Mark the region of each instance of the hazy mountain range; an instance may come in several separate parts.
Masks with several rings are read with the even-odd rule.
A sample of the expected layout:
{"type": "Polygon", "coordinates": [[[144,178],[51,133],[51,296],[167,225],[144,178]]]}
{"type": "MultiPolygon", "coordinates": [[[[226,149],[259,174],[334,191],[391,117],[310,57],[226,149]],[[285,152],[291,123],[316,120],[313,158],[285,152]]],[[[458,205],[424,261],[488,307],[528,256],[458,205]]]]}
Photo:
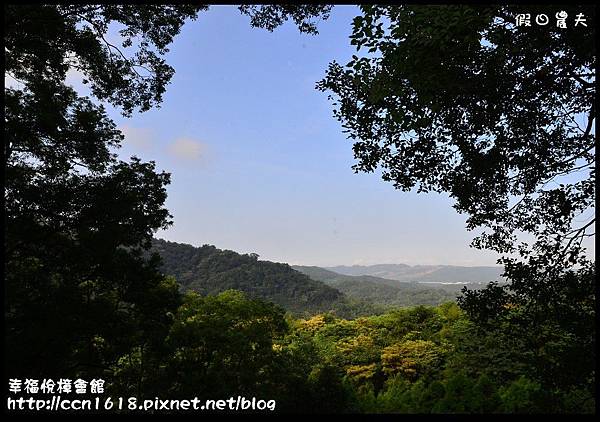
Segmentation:
{"type": "Polygon", "coordinates": [[[404,282],[431,283],[439,284],[485,283],[498,280],[503,281],[501,275],[504,269],[499,266],[477,266],[473,267],[444,265],[420,265],[412,266],[404,264],[376,264],[378,265],[361,266],[363,265],[345,266],[325,267],[325,269],[337,273],[350,276],[369,276],[404,282]]]}
{"type": "Polygon", "coordinates": [[[319,267],[309,266],[292,266],[293,269],[306,275],[312,279],[320,281],[327,285],[336,289],[350,297],[359,298],[376,304],[394,306],[435,305],[449,301],[454,301],[462,285],[452,285],[448,286],[411,283],[403,283],[393,280],[370,276],[352,276],[336,273],[319,267]]]}
{"type": "Polygon", "coordinates": [[[365,266],[333,267],[334,271],[318,267],[304,266],[291,266],[287,264],[260,260],[256,254],[241,254],[228,250],[222,250],[211,245],[195,246],[155,239],[151,249],[162,257],[162,269],[164,274],[174,276],[184,291],[192,290],[202,294],[215,294],[228,289],[241,290],[251,297],[271,301],[296,315],[308,315],[330,311],[347,318],[378,313],[389,307],[424,305],[434,305],[455,300],[460,289],[466,284],[473,289],[482,288],[489,281],[497,279],[502,269],[493,267],[411,266],[401,264],[365,266]]]}

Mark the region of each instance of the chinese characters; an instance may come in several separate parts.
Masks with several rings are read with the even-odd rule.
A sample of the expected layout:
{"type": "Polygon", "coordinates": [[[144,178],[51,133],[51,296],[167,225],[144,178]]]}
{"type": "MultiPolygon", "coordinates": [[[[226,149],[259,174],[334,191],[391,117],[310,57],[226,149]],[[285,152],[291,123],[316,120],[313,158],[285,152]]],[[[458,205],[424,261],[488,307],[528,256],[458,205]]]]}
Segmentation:
{"type": "MultiPolygon", "coordinates": [[[[532,19],[532,13],[524,13],[520,14],[516,14],[515,23],[517,27],[528,27],[532,26],[532,20],[539,26],[545,26],[549,24],[551,19],[547,14],[541,13],[534,16],[532,19]]],[[[568,13],[565,11],[558,11],[554,17],[554,25],[558,28],[568,28],[568,13]]],[[[577,13],[572,21],[574,27],[580,26],[587,27],[587,17],[582,13],[577,13]]]]}

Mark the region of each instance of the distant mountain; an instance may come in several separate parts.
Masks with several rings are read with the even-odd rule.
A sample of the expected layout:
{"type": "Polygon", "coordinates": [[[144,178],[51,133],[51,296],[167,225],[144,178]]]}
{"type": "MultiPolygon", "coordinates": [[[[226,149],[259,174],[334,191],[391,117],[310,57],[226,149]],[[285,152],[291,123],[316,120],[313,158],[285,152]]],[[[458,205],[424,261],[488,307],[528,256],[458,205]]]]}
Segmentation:
{"type": "Polygon", "coordinates": [[[358,265],[352,266],[344,266],[326,267],[325,269],[340,274],[354,276],[370,276],[405,282],[430,283],[444,283],[461,284],[480,283],[485,284],[490,281],[502,280],[501,275],[503,271],[503,267],[481,266],[473,267],[441,265],[423,265],[411,266],[404,264],[377,264],[379,265],[362,266],[358,265]]]}
{"type": "Polygon", "coordinates": [[[371,276],[354,276],[341,274],[318,267],[310,266],[293,266],[294,269],[307,275],[312,279],[321,281],[330,286],[335,288],[349,296],[362,299],[382,305],[393,306],[437,305],[446,302],[455,300],[459,289],[443,289],[415,283],[400,283],[394,280],[371,276]]]}
{"type": "Polygon", "coordinates": [[[305,315],[328,311],[332,311],[345,318],[382,312],[382,310],[373,304],[349,298],[338,290],[319,281],[314,280],[285,264],[259,260],[256,254],[239,254],[233,251],[219,249],[211,245],[204,245],[200,247],[155,239],[151,251],[159,254],[163,262],[162,271],[167,275],[175,276],[183,291],[192,290],[204,294],[214,294],[230,289],[241,290],[250,296],[270,301],[297,315],[305,315]]]}
{"type": "MultiPolygon", "coordinates": [[[[164,274],[174,276],[184,291],[196,291],[202,294],[216,294],[229,289],[241,290],[250,296],[273,302],[297,316],[306,316],[324,312],[333,312],[341,317],[348,318],[381,313],[391,306],[435,305],[449,301],[454,301],[461,286],[452,285],[446,288],[418,283],[401,283],[396,280],[372,275],[346,275],[318,267],[290,266],[286,264],[260,260],[256,254],[241,254],[228,250],[222,250],[210,245],[196,246],[154,239],[151,251],[159,254],[163,260],[162,270],[164,274]]],[[[429,281],[424,267],[412,267],[405,265],[382,265],[369,267],[335,267],[338,271],[383,273],[389,276],[405,271],[407,275],[421,274],[420,280],[429,281]]],[[[456,267],[440,267],[436,271],[452,274],[456,267]]]]}
{"type": "Polygon", "coordinates": [[[292,266],[292,268],[302,273],[307,275],[314,280],[317,280],[329,283],[335,280],[354,281],[358,281],[384,285],[397,286],[398,282],[394,280],[378,277],[366,275],[356,276],[346,275],[331,271],[321,267],[313,266],[292,266]]]}

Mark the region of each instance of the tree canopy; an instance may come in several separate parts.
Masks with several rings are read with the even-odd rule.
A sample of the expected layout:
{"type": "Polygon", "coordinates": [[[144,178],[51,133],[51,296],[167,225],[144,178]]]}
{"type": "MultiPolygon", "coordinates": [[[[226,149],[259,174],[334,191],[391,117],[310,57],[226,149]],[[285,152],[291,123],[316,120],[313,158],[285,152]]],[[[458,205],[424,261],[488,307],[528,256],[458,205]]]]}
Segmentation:
{"type": "MultiPolygon", "coordinates": [[[[516,26],[517,13],[556,13],[551,6],[363,6],[353,25],[352,44],[368,52],[343,66],[333,62],[318,88],[337,98],[335,114],[353,141],[357,172],[383,168],[383,178],[403,190],[448,192],[456,202],[456,210],[468,214],[468,227],[487,229],[473,244],[502,253],[509,285],[464,292],[459,304],[393,310],[382,315],[344,320],[328,312],[297,321],[274,304],[222,287],[261,291],[262,297],[290,305],[282,291],[321,305],[344,295],[281,264],[264,263],[254,254],[243,256],[211,247],[179,249],[190,259],[170,277],[163,274],[159,256],[151,251],[153,233],[172,224],[165,203],[170,175],[136,157],[124,162],[114,153],[124,139],[102,103],[114,106],[126,116],[159,106],[174,71],[165,60],[168,47],[183,25],[208,5],[5,5],[5,77],[13,82],[4,91],[5,152],[5,374],[11,378],[107,377],[110,395],[157,395],[253,393],[259,389],[282,401],[284,410],[440,412],[593,411],[595,393],[595,268],[582,249],[583,238],[592,235],[595,174],[595,8],[591,6],[560,6],[572,17],[582,12],[588,19],[588,26],[516,26]],[[92,95],[84,97],[66,83],[68,72],[80,72],[92,95]],[[193,283],[205,296],[180,291],[181,280],[193,283]],[[520,243],[519,233],[533,234],[533,243],[520,243]],[[284,275],[293,282],[279,284],[284,275]]],[[[327,19],[331,5],[266,5],[238,7],[254,26],[271,31],[291,18],[302,33],[317,34],[316,19],[327,19]]],[[[165,265],[175,267],[172,257],[166,255],[165,265]]]]}
{"type": "MultiPolygon", "coordinates": [[[[10,347],[5,364],[13,374],[58,374],[63,376],[80,371],[102,371],[122,353],[141,343],[161,343],[151,335],[164,336],[161,325],[169,323],[168,314],[178,306],[180,299],[176,284],[166,281],[158,269],[158,259],[147,260],[141,250],[149,248],[154,231],[171,225],[170,214],[164,206],[170,174],[156,171],[155,162],[143,162],[134,156],[128,161],[119,160],[115,153],[124,137],[106,113],[103,102],[116,107],[126,116],[159,106],[174,70],[165,60],[169,45],[186,22],[208,7],[192,5],[5,5],[5,79],[10,82],[4,90],[5,220],[6,279],[5,290],[6,339],[10,347]],[[92,98],[81,95],[66,83],[68,72],[78,72],[89,87],[92,98]]],[[[284,16],[290,13],[301,32],[314,33],[313,16],[326,18],[327,6],[287,6],[241,7],[240,11],[251,18],[251,25],[271,30],[285,21],[284,16]]]]}
{"type": "Polygon", "coordinates": [[[413,6],[379,6],[369,5],[354,19],[351,42],[359,51],[346,66],[332,61],[324,79],[317,84],[318,89],[328,92],[334,101],[334,113],[353,143],[356,172],[372,172],[381,167],[383,179],[403,190],[446,192],[455,200],[455,209],[467,215],[467,228],[485,230],[473,240],[473,247],[490,249],[502,254],[507,277],[512,280],[513,301],[525,295],[540,304],[561,297],[550,292],[574,267],[586,272],[593,266],[582,247],[583,238],[593,235],[595,191],[594,109],[596,56],[595,43],[595,8],[591,6],[561,6],[571,19],[566,28],[549,25],[516,26],[516,16],[521,13],[555,15],[555,6],[485,6],[481,5],[413,6]],[[577,13],[586,16],[587,26],[574,24],[577,13]]]}

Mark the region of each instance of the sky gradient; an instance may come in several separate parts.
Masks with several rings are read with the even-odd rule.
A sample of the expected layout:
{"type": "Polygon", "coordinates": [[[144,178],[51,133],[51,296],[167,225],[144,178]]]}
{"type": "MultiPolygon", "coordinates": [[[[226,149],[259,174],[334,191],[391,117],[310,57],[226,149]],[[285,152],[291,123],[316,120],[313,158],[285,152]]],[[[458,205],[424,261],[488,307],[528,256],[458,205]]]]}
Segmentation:
{"type": "Polygon", "coordinates": [[[328,63],[335,59],[344,65],[356,51],[349,41],[351,22],[358,9],[351,6],[335,6],[329,20],[320,23],[318,36],[301,34],[292,23],[287,23],[273,32],[249,27],[249,19],[232,6],[214,6],[186,24],[172,45],[166,59],[176,70],[161,107],[126,119],[109,106],[109,113],[126,135],[126,141],[118,153],[124,160],[132,155],[157,162],[157,168],[173,174],[166,205],[173,216],[173,227],[157,233],[158,238],[197,245],[209,244],[243,253],[256,252],[263,259],[294,264],[323,266],[386,263],[475,265],[494,265],[498,255],[468,247],[474,233],[465,231],[465,216],[456,213],[446,195],[406,193],[396,190],[376,174],[354,174],[351,167],[354,162],[350,141],[346,139],[332,113],[332,106],[326,94],[315,90],[315,83],[324,76],[328,63]]]}

